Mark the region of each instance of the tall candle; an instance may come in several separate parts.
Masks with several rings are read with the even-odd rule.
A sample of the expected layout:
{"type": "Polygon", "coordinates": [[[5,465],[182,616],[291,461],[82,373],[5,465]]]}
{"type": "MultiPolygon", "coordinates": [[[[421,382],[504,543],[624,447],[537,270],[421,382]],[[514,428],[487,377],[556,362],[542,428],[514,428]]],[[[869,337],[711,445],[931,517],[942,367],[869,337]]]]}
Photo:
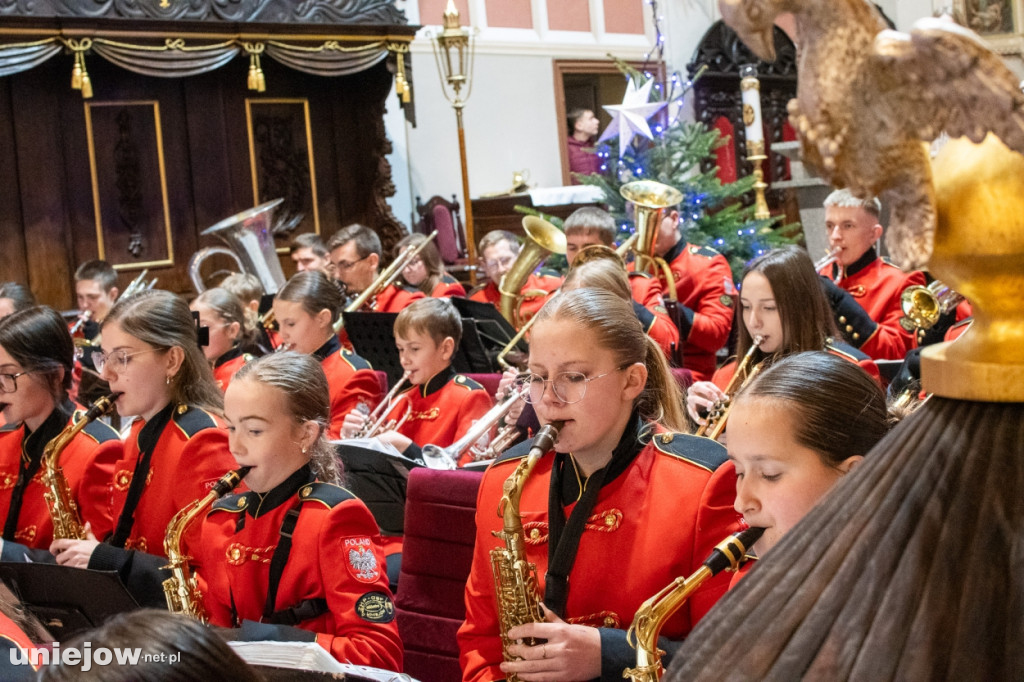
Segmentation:
{"type": "Polygon", "coordinates": [[[748,148],[748,155],[764,155],[764,139],[761,116],[760,95],[759,82],[757,78],[756,64],[745,64],[740,69],[741,82],[740,82],[743,110],[743,121],[745,128],[746,140],[748,148]]]}

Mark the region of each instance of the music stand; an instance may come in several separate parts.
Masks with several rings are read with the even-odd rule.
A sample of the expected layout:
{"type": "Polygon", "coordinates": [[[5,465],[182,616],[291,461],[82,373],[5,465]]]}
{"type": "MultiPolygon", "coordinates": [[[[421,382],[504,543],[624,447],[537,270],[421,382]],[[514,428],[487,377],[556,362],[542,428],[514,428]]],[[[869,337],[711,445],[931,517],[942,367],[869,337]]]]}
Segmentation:
{"type": "Polygon", "coordinates": [[[398,313],[367,312],[343,312],[344,328],[356,353],[370,362],[374,369],[387,373],[389,386],[395,386],[405,373],[400,364],[398,352],[395,344],[394,323],[398,313]]]}
{"type": "Polygon", "coordinates": [[[349,490],[368,506],[384,535],[400,536],[404,534],[404,508],[406,497],[406,488],[409,471],[423,465],[411,459],[344,443],[339,441],[334,447],[344,467],[343,473],[344,487],[349,490]]]}
{"type": "Polygon", "coordinates": [[[10,589],[17,598],[53,635],[56,641],[63,641],[79,633],[96,627],[118,613],[138,609],[139,605],[127,590],[115,571],[86,570],[54,564],[10,562],[0,562],[0,578],[10,589]]]}
{"type": "MultiPolygon", "coordinates": [[[[517,334],[516,330],[500,313],[493,305],[463,298],[453,297],[451,301],[463,318],[471,318],[475,320],[478,332],[482,340],[490,342],[500,351],[517,334]]],[[[525,353],[529,350],[525,341],[520,340],[515,347],[525,353]]]]}

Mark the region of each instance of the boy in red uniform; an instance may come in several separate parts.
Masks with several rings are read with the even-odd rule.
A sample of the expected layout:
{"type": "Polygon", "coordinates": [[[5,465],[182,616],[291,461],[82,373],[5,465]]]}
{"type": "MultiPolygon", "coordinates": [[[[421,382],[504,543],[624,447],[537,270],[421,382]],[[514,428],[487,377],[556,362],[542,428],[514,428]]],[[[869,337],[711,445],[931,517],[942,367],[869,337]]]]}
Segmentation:
{"type": "MultiPolygon", "coordinates": [[[[663,349],[671,360],[673,354],[670,349],[679,347],[679,330],[668,316],[663,296],[663,290],[660,280],[645,273],[629,271],[628,276],[635,310],[646,331],[663,349]]],[[[601,245],[612,248],[616,231],[614,219],[604,210],[594,207],[584,207],[577,210],[566,219],[563,226],[567,243],[566,257],[571,268],[578,253],[588,246],[601,245]]]]}
{"type": "MultiPolygon", "coordinates": [[[[469,295],[470,300],[488,303],[500,308],[501,296],[499,287],[503,278],[513,265],[520,251],[519,242],[511,232],[496,230],[487,233],[479,243],[480,260],[489,281],[469,295]]],[[[519,307],[519,313],[522,324],[527,321],[544,305],[550,293],[558,289],[561,284],[561,278],[553,276],[530,273],[520,290],[523,300],[519,307]]]]}
{"type": "MultiPolygon", "coordinates": [[[[396,396],[385,423],[393,419],[399,421],[408,413],[407,418],[398,429],[379,434],[379,438],[413,459],[421,457],[421,445],[431,444],[447,447],[463,436],[475,422],[489,410],[494,402],[481,385],[455,372],[450,363],[461,338],[461,318],[448,300],[429,298],[414,303],[400,314],[395,323],[395,335],[402,366],[412,387],[396,396]]],[[[354,433],[365,423],[366,415],[354,411],[345,420],[345,432],[354,433]]],[[[457,462],[461,466],[472,460],[467,450],[457,462]]]]}
{"type": "MultiPolygon", "coordinates": [[[[353,224],[338,231],[327,244],[333,277],[344,285],[348,296],[357,295],[367,289],[378,277],[382,253],[382,246],[378,235],[371,229],[359,224],[353,224]]],[[[365,311],[382,312],[399,312],[414,301],[425,297],[423,293],[415,289],[406,289],[393,282],[378,293],[361,309],[365,311]]]]}
{"type": "Polygon", "coordinates": [[[836,262],[820,271],[840,330],[853,345],[874,359],[902,359],[914,345],[914,336],[899,324],[903,316],[900,299],[903,292],[909,286],[926,284],[922,272],[906,273],[878,256],[875,245],[884,232],[879,220],[881,205],[876,198],[858,199],[849,190],[841,189],[830,194],[824,202],[830,250],[840,249],[836,262]]]}
{"type": "MultiPolygon", "coordinates": [[[[679,232],[679,215],[677,210],[666,210],[655,241],[654,254],[666,260],[673,275],[679,308],[680,337],[683,344],[683,366],[691,370],[695,381],[709,380],[716,368],[716,353],[728,340],[733,318],[733,299],[736,294],[731,268],[726,258],[713,249],[688,243],[679,232]]],[[[667,283],[662,279],[662,285],[667,287],[667,283]]]]}

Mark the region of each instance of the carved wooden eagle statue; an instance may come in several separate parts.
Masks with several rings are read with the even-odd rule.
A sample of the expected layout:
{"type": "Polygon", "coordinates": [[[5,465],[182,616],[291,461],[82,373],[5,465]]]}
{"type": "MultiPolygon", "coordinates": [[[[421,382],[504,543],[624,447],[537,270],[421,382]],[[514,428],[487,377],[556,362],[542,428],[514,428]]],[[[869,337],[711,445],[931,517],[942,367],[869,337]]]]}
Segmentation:
{"type": "Polygon", "coordinates": [[[931,255],[935,226],[935,210],[927,145],[944,132],[953,137],[965,136],[979,143],[990,130],[1013,150],[1024,154],[1024,99],[1017,77],[969,30],[943,19],[923,19],[907,34],[888,30],[875,8],[864,0],[718,0],[724,20],[755,53],[765,61],[774,61],[772,30],[776,16],[791,11],[796,22],[799,63],[798,95],[788,104],[791,123],[800,135],[804,161],[835,186],[848,187],[859,195],[879,195],[892,207],[887,242],[892,258],[904,268],[921,268],[931,255]]]}

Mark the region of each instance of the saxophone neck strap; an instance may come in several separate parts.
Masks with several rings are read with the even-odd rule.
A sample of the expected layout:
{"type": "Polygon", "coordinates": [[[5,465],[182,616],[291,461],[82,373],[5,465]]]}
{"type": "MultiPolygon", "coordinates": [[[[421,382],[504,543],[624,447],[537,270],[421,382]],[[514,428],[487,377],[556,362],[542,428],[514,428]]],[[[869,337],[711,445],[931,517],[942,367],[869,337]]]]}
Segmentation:
{"type": "Polygon", "coordinates": [[[114,547],[123,548],[129,537],[134,524],[134,514],[143,493],[150,469],[151,458],[161,435],[171,420],[176,404],[171,403],[149,421],[139,433],[138,440],[140,455],[136,463],[125,501],[117,522],[116,527],[110,542],[114,547]]]}

